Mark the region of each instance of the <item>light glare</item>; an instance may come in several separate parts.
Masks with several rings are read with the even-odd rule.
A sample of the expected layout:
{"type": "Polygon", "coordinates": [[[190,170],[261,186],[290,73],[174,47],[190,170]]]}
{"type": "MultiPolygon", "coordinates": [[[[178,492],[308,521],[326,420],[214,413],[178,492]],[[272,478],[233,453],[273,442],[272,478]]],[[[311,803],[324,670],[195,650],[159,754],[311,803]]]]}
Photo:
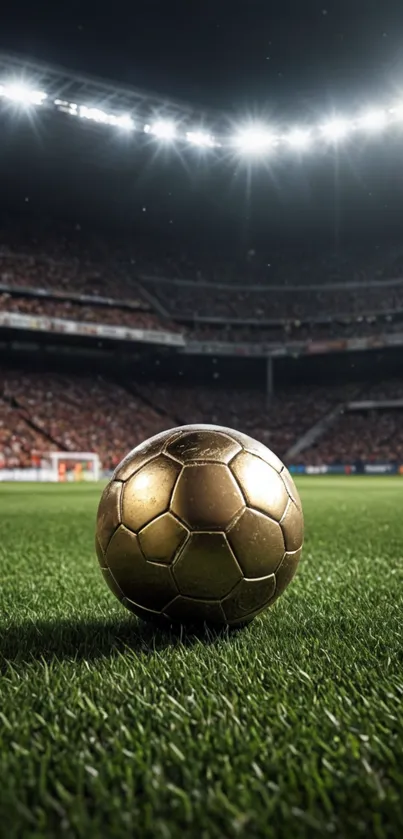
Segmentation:
{"type": "Polygon", "coordinates": [[[241,151],[249,153],[262,153],[274,147],[276,142],[276,138],[273,133],[263,128],[252,128],[241,131],[235,139],[235,144],[241,151]]]}
{"type": "Polygon", "coordinates": [[[344,138],[348,133],[351,129],[351,125],[347,120],[341,119],[333,119],[324,124],[321,129],[322,133],[326,139],[334,142],[344,138]]]}
{"type": "Polygon", "coordinates": [[[212,136],[203,132],[197,131],[186,132],[186,139],[192,144],[201,147],[208,147],[212,148],[217,144],[212,136]]]}
{"type": "Polygon", "coordinates": [[[0,95],[10,100],[24,105],[28,105],[32,104],[40,106],[47,97],[46,93],[42,91],[32,89],[24,85],[16,84],[11,84],[9,85],[0,85],[0,95]]]}
{"type": "MultiPolygon", "coordinates": [[[[146,124],[142,122],[139,127],[129,113],[116,115],[95,106],[81,105],[52,97],[49,101],[51,105],[67,114],[100,124],[112,126],[124,131],[132,131],[139,128],[163,141],[169,142],[179,138],[196,147],[210,149],[217,147],[237,148],[240,153],[255,155],[268,153],[278,147],[299,151],[303,151],[322,138],[331,143],[336,144],[350,134],[362,130],[376,134],[389,126],[403,121],[403,102],[396,102],[393,107],[373,108],[354,115],[350,119],[334,117],[321,124],[312,125],[303,128],[286,126],[276,133],[262,123],[250,122],[237,130],[233,136],[220,137],[220,143],[208,130],[196,129],[187,131],[183,124],[168,118],[158,118],[146,124]]],[[[48,99],[48,94],[22,81],[10,81],[10,75],[0,85],[0,99],[8,100],[27,108],[33,105],[40,106],[48,99]]]]}
{"type": "Polygon", "coordinates": [[[118,117],[116,117],[116,125],[121,128],[127,130],[133,130],[135,126],[134,127],[134,122],[130,116],[128,115],[122,115],[118,117]]]}
{"type": "Polygon", "coordinates": [[[173,140],[176,135],[176,128],[173,122],[163,120],[159,120],[154,123],[150,125],[146,125],[144,129],[145,133],[150,133],[159,138],[165,140],[173,140]]]}
{"type": "Polygon", "coordinates": [[[385,111],[381,110],[372,110],[365,113],[358,121],[359,126],[365,129],[370,130],[382,130],[386,126],[387,120],[385,111]]]}
{"type": "MultiPolygon", "coordinates": [[[[79,106],[78,113],[81,118],[93,121],[100,124],[104,124],[129,129],[134,128],[134,123],[128,115],[117,116],[103,111],[103,110],[97,108],[84,106],[79,106]]],[[[77,106],[72,103],[70,104],[71,114],[77,114],[77,106]]]]}
{"type": "Polygon", "coordinates": [[[396,104],[394,107],[389,109],[389,113],[391,114],[393,118],[400,120],[403,119],[403,104],[401,103],[396,104]]]}
{"type": "Polygon", "coordinates": [[[297,129],[293,129],[285,138],[290,146],[296,149],[305,149],[310,145],[311,141],[311,133],[307,130],[297,129]]]}

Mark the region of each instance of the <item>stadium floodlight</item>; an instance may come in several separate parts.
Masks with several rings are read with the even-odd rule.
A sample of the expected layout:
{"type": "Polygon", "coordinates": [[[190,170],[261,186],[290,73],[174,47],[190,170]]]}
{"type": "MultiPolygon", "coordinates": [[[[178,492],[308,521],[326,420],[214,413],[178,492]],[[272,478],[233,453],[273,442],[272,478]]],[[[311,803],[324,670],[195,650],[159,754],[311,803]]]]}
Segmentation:
{"type": "Polygon", "coordinates": [[[242,130],[234,139],[234,144],[240,151],[255,154],[263,153],[271,149],[273,149],[276,144],[277,139],[273,133],[262,127],[255,127],[242,130]]]}
{"type": "Polygon", "coordinates": [[[47,100],[48,107],[78,118],[113,127],[128,133],[139,129],[168,144],[178,139],[200,149],[225,148],[237,151],[241,155],[258,157],[273,152],[279,147],[298,153],[310,149],[319,138],[335,146],[349,135],[364,131],[376,135],[391,126],[403,123],[403,101],[397,101],[394,105],[360,111],[350,119],[335,115],[316,125],[296,126],[286,125],[280,130],[272,129],[257,118],[247,118],[244,123],[225,136],[221,135],[219,142],[206,124],[200,120],[198,128],[178,120],[173,111],[163,110],[150,112],[148,120],[144,115],[140,125],[130,113],[114,114],[96,106],[80,104],[59,98],[48,97],[47,93],[34,87],[34,79],[28,82],[11,78],[9,74],[0,83],[0,100],[6,100],[28,110],[32,106],[41,106],[47,100]]]}
{"type": "Polygon", "coordinates": [[[87,119],[98,123],[105,124],[109,124],[110,119],[109,115],[100,109],[94,107],[80,106],[78,110],[78,115],[83,119],[87,119]]]}
{"type": "Polygon", "coordinates": [[[403,103],[397,103],[394,107],[390,108],[388,112],[391,116],[392,119],[402,120],[403,118],[403,103]]]}
{"type": "Polygon", "coordinates": [[[310,131],[301,129],[292,129],[284,138],[288,145],[297,150],[302,150],[307,148],[311,143],[312,137],[310,131]]]}
{"type": "Polygon", "coordinates": [[[67,100],[55,99],[53,103],[56,108],[72,116],[79,116],[79,108],[78,104],[69,102],[67,100]]]}
{"type": "Polygon", "coordinates": [[[42,91],[34,89],[22,84],[8,84],[4,85],[0,85],[0,96],[9,100],[26,106],[33,105],[41,105],[47,97],[46,93],[42,91]]]}
{"type": "Polygon", "coordinates": [[[133,120],[129,115],[125,114],[120,116],[116,117],[116,125],[122,129],[130,131],[134,129],[135,125],[133,120]]]}
{"type": "Polygon", "coordinates": [[[321,126],[321,133],[326,139],[332,142],[336,142],[347,136],[352,127],[351,123],[344,119],[334,119],[327,122],[321,126]]]}
{"type": "Polygon", "coordinates": [[[167,120],[158,120],[151,124],[146,124],[144,127],[144,132],[152,134],[158,138],[162,140],[170,141],[174,139],[176,135],[176,128],[175,124],[171,121],[167,120]]]}
{"type": "Polygon", "coordinates": [[[186,138],[188,142],[195,146],[212,148],[216,146],[217,144],[212,135],[199,131],[191,131],[186,133],[186,138]]]}
{"type": "Polygon", "coordinates": [[[90,120],[102,124],[110,125],[128,129],[134,128],[134,124],[130,116],[126,115],[117,116],[103,111],[103,110],[97,108],[84,106],[80,106],[78,110],[78,114],[81,118],[90,120]]]}
{"type": "Polygon", "coordinates": [[[376,131],[381,130],[386,127],[387,121],[387,115],[384,110],[378,109],[380,110],[371,110],[362,115],[357,121],[358,127],[363,128],[370,131],[376,131]]]}

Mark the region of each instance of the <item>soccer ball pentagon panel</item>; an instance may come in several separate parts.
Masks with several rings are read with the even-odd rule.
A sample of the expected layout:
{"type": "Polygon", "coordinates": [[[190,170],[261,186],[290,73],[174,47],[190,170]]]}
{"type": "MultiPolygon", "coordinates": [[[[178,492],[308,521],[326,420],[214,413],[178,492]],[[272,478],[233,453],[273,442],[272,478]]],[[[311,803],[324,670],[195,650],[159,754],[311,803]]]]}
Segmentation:
{"type": "Polygon", "coordinates": [[[276,601],[294,576],[300,557],[303,540],[303,516],[298,492],[288,471],[277,457],[265,446],[240,432],[211,425],[191,425],[165,431],[132,450],[116,469],[101,498],[97,518],[96,549],[102,572],[112,591],[126,607],[143,619],[190,624],[204,623],[235,626],[244,624],[276,601]]]}

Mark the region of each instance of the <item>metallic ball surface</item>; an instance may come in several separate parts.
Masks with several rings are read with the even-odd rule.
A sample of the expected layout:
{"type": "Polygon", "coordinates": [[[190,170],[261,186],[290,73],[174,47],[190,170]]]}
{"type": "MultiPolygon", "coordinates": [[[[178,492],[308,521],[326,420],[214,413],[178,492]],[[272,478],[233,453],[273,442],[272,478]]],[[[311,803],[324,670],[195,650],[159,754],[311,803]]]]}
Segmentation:
{"type": "Polygon", "coordinates": [[[276,601],[291,581],[296,571],[302,550],[304,525],[300,499],[291,475],[276,455],[262,444],[236,430],[210,425],[191,425],[169,430],[151,438],[131,451],[117,467],[101,498],[97,515],[96,549],[103,576],[116,597],[130,610],[143,619],[190,624],[203,623],[234,626],[245,624],[276,601]]]}

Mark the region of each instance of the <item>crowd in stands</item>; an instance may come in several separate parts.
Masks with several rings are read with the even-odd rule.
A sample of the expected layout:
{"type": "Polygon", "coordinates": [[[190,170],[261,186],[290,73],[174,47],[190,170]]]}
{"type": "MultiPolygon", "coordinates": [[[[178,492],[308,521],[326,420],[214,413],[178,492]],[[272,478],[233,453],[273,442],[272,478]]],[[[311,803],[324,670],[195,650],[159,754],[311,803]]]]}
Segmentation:
{"type": "Polygon", "coordinates": [[[345,398],[353,399],[357,392],[357,385],[334,386],[330,388],[322,386],[298,386],[279,391],[268,401],[264,392],[258,390],[200,386],[195,387],[172,385],[140,384],[139,389],[149,402],[168,414],[175,409],[175,420],[180,423],[210,423],[242,429],[247,433],[263,442],[283,457],[295,441],[316,422],[345,398]]]}
{"type": "Polygon", "coordinates": [[[4,367],[0,371],[0,468],[25,467],[38,463],[43,455],[51,451],[93,451],[99,454],[104,469],[113,469],[130,448],[159,431],[181,424],[204,422],[238,428],[259,439],[287,460],[288,451],[313,425],[340,406],[341,412],[334,422],[313,445],[296,456],[296,463],[315,465],[364,461],[403,461],[403,409],[378,407],[374,409],[348,410],[349,401],[403,399],[403,379],[374,385],[356,384],[325,386],[307,385],[280,390],[268,401],[263,391],[250,389],[152,384],[123,382],[119,385],[104,378],[44,372],[30,372],[4,367]]]}
{"type": "MultiPolygon", "coordinates": [[[[366,402],[371,401],[375,402],[376,407],[349,410],[346,404],[337,420],[312,447],[305,449],[298,457],[298,463],[314,465],[343,463],[353,465],[357,462],[394,462],[403,463],[403,379],[390,379],[367,384],[360,389],[358,401],[366,402]],[[402,407],[382,407],[383,401],[402,401],[402,407]]],[[[349,401],[346,396],[345,403],[349,401]]]]}
{"type": "Polygon", "coordinates": [[[53,451],[58,449],[57,445],[46,439],[41,432],[31,427],[29,423],[29,415],[23,410],[18,410],[7,400],[0,398],[0,468],[23,468],[32,467],[35,457],[35,453],[41,453],[53,451]]]}
{"type": "Polygon", "coordinates": [[[403,248],[399,236],[387,241],[384,234],[377,240],[366,238],[360,242],[356,238],[353,245],[345,242],[337,247],[320,245],[315,237],[309,242],[286,242],[281,245],[268,243],[242,247],[232,239],[219,244],[207,235],[194,241],[186,240],[171,227],[167,236],[161,228],[157,233],[146,224],[147,214],[143,216],[142,224],[128,233],[91,229],[85,224],[64,222],[31,214],[27,205],[27,213],[16,215],[3,213],[0,218],[0,253],[27,254],[37,259],[45,256],[58,263],[77,262],[84,273],[113,268],[116,273],[122,266],[131,265],[134,271],[152,276],[186,279],[198,282],[228,283],[242,285],[302,285],[336,283],[368,282],[403,276],[403,248]]]}
{"type": "Polygon", "coordinates": [[[154,312],[128,308],[116,305],[112,306],[86,303],[75,300],[60,300],[49,297],[16,296],[6,292],[0,293],[0,312],[15,312],[32,316],[40,316],[73,321],[126,327],[132,329],[144,329],[158,331],[162,329],[173,331],[178,331],[180,327],[169,321],[162,321],[154,312]]]}
{"type": "Polygon", "coordinates": [[[117,385],[103,379],[68,376],[64,374],[56,375],[52,373],[30,373],[4,368],[0,373],[0,459],[4,467],[32,465],[32,458],[54,450],[69,451],[85,451],[98,453],[104,468],[112,469],[130,449],[145,438],[175,424],[164,419],[140,398],[132,395],[117,385]]]}
{"type": "Polygon", "coordinates": [[[145,304],[138,308],[126,306],[116,301],[115,305],[105,305],[77,299],[63,300],[50,296],[36,296],[0,290],[0,312],[19,313],[32,316],[41,316],[73,321],[156,331],[185,332],[189,341],[209,342],[275,344],[282,343],[321,341],[365,337],[392,333],[403,332],[403,311],[394,315],[361,317],[352,318],[345,320],[338,318],[326,323],[288,321],[268,326],[233,324],[216,325],[209,323],[191,326],[185,329],[181,324],[147,309],[145,304]]]}
{"type": "Polygon", "coordinates": [[[347,320],[335,319],[326,323],[293,321],[288,321],[282,324],[268,326],[233,324],[214,325],[210,323],[195,325],[187,330],[188,339],[192,341],[203,342],[264,344],[337,340],[366,337],[394,333],[403,333],[403,313],[394,315],[361,317],[353,318],[347,320]]]}
{"type": "Polygon", "coordinates": [[[360,245],[340,247],[336,250],[328,247],[323,249],[316,242],[311,246],[286,243],[281,247],[265,246],[257,250],[253,248],[243,252],[237,252],[237,244],[231,241],[231,251],[226,254],[207,243],[195,253],[184,252],[183,241],[160,252],[156,259],[154,242],[148,250],[141,248],[133,262],[141,273],[153,277],[189,280],[195,283],[229,284],[233,287],[256,285],[270,287],[274,285],[295,286],[341,284],[381,282],[387,278],[403,277],[403,249],[399,241],[375,243],[367,241],[360,245]]]}
{"type": "Polygon", "coordinates": [[[11,369],[0,372],[0,393],[2,398],[0,416],[0,458],[5,466],[30,466],[30,455],[57,450],[98,452],[104,468],[113,468],[130,448],[154,433],[177,424],[205,422],[240,428],[264,442],[283,456],[295,439],[332,408],[341,397],[341,389],[311,388],[302,387],[278,393],[268,406],[264,393],[256,390],[232,390],[213,387],[191,387],[148,385],[136,385],[136,396],[130,391],[104,380],[43,373],[23,373],[11,369]]]}
{"type": "Polygon", "coordinates": [[[102,266],[96,263],[71,257],[62,259],[57,259],[47,254],[35,254],[26,250],[26,244],[24,250],[14,253],[6,246],[0,243],[0,280],[2,284],[15,288],[27,287],[74,294],[97,295],[122,299],[132,299],[139,296],[134,282],[130,282],[118,265],[112,265],[102,266]]]}
{"type": "Polygon", "coordinates": [[[301,290],[281,289],[272,289],[257,290],[253,287],[240,289],[236,287],[232,289],[199,284],[181,283],[174,284],[155,280],[148,280],[143,283],[173,316],[191,321],[199,318],[223,320],[227,318],[241,323],[248,320],[257,321],[274,321],[279,320],[302,321],[307,319],[341,317],[348,319],[374,314],[384,315],[403,309],[403,277],[401,282],[391,285],[386,283],[370,286],[335,288],[326,285],[320,290],[314,288],[301,290]]]}
{"type": "Polygon", "coordinates": [[[344,464],[353,465],[359,462],[377,463],[382,462],[397,462],[403,465],[403,410],[394,409],[390,410],[375,409],[371,411],[347,411],[341,414],[335,425],[324,434],[315,445],[305,450],[298,457],[298,463],[311,465],[334,464],[344,464]]]}
{"type": "Polygon", "coordinates": [[[400,378],[393,378],[374,382],[366,385],[365,390],[365,399],[368,400],[386,401],[391,400],[403,400],[403,380],[400,378]]]}
{"type": "MultiPolygon", "coordinates": [[[[186,330],[189,340],[264,343],[359,338],[403,331],[403,248],[373,246],[342,253],[344,257],[311,253],[272,254],[270,258],[252,252],[231,261],[206,250],[201,257],[187,255],[181,248],[166,247],[149,239],[113,244],[100,236],[85,235],[79,226],[55,231],[51,224],[33,231],[14,224],[0,224],[0,312],[154,330],[186,330]],[[177,283],[159,281],[157,277],[183,280],[177,283]],[[111,303],[102,303],[94,297],[110,297],[111,303]],[[301,286],[314,284],[322,287],[307,289],[301,286]]],[[[136,392],[103,379],[0,369],[0,466],[30,466],[51,450],[97,451],[105,469],[112,469],[129,448],[154,433],[179,423],[207,422],[241,428],[274,449],[283,459],[300,436],[335,407],[356,398],[380,400],[403,398],[403,387],[400,381],[367,386],[315,387],[302,386],[277,392],[269,404],[264,393],[255,390],[171,385],[137,384],[136,392]]],[[[299,462],[312,464],[403,459],[403,410],[344,411],[317,443],[297,456],[299,462]]]]}
{"type": "Polygon", "coordinates": [[[183,253],[182,243],[165,243],[144,235],[118,242],[99,234],[94,235],[81,229],[80,225],[55,227],[47,223],[20,223],[0,221],[0,284],[4,287],[0,302],[1,310],[119,325],[166,330],[176,320],[185,322],[189,339],[262,342],[325,340],[399,331],[401,320],[397,313],[403,313],[403,248],[397,244],[371,245],[320,254],[314,249],[289,248],[267,256],[253,251],[227,259],[207,247],[199,255],[183,253]],[[79,306],[77,295],[110,297],[114,303],[100,307],[87,300],[79,306]],[[21,296],[24,288],[39,289],[49,293],[36,298],[21,296]],[[72,300],[55,301],[56,294],[71,295],[72,300]],[[122,307],[123,301],[132,301],[132,310],[122,307]],[[161,319],[161,305],[171,320],[161,319]],[[181,282],[162,282],[158,277],[176,279],[181,282]]]}

